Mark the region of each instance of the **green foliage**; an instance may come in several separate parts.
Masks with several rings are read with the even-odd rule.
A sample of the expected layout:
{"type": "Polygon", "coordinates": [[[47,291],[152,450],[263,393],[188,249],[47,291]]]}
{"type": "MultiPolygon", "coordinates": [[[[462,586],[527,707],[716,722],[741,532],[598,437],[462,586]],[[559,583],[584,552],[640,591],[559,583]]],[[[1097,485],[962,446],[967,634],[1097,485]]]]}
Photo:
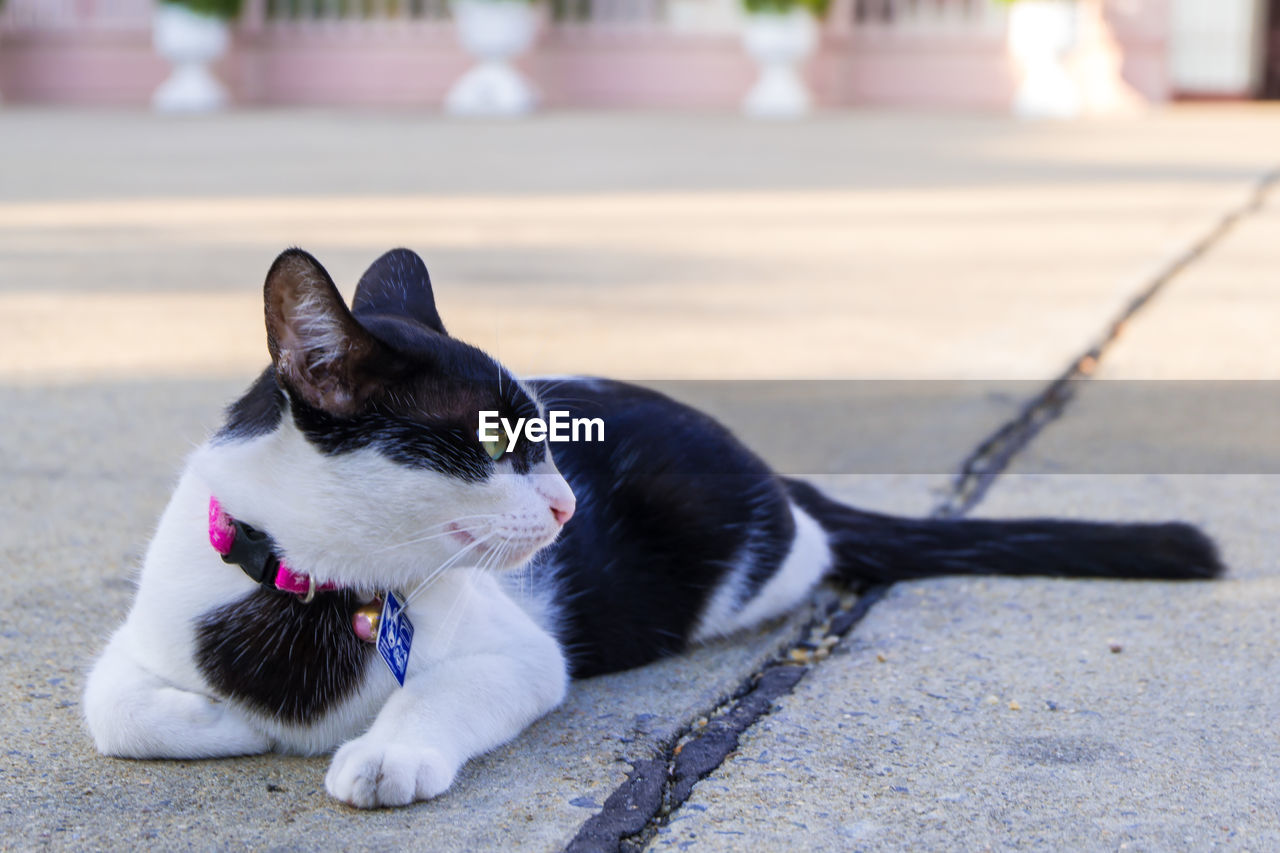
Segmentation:
{"type": "Polygon", "coordinates": [[[586,22],[592,19],[592,0],[550,0],[551,12],[552,19],[557,22],[574,21],[586,22]]]}
{"type": "Polygon", "coordinates": [[[822,18],[827,10],[830,0],[743,0],[744,7],[750,13],[785,13],[797,8],[803,8],[808,10],[816,17],[822,18]]]}
{"type": "Polygon", "coordinates": [[[234,19],[239,15],[243,4],[243,0],[160,0],[160,2],[170,5],[182,6],[197,14],[226,19],[234,19]]]}

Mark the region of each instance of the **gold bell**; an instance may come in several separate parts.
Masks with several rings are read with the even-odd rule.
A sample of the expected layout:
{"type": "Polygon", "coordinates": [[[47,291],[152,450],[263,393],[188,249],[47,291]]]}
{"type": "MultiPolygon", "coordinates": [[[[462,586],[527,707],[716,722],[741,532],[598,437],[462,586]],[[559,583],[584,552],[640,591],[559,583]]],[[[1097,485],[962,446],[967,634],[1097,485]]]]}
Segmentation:
{"type": "Polygon", "coordinates": [[[377,639],[383,602],[380,598],[375,598],[370,603],[363,605],[355,610],[352,617],[352,624],[353,630],[357,637],[363,641],[373,643],[377,639]]]}

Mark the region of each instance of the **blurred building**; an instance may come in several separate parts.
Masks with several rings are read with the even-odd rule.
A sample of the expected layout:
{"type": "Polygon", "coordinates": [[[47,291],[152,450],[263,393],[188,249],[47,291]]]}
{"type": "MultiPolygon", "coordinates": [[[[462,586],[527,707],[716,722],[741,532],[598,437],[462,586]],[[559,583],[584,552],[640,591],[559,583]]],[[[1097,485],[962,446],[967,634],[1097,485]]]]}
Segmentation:
{"type": "MultiPolygon", "coordinates": [[[[248,0],[229,53],[217,70],[243,104],[439,105],[448,87],[470,63],[454,39],[446,0],[248,0]]],[[[534,50],[520,62],[550,105],[580,107],[731,108],[738,103],[755,73],[739,42],[741,0],[549,0],[544,4],[545,24],[534,50]]],[[[1004,42],[1009,7],[994,0],[833,0],[824,22],[820,49],[806,71],[820,102],[833,106],[870,104],[995,109],[1007,106],[1015,80],[1004,42]]],[[[1111,66],[1137,96],[1154,103],[1182,96],[1240,98],[1280,95],[1280,0],[1080,0],[1085,20],[1077,48],[1077,61],[1111,66]]],[[[168,70],[150,46],[153,0],[8,0],[0,17],[0,92],[7,101],[21,103],[145,104],[168,70]]]]}

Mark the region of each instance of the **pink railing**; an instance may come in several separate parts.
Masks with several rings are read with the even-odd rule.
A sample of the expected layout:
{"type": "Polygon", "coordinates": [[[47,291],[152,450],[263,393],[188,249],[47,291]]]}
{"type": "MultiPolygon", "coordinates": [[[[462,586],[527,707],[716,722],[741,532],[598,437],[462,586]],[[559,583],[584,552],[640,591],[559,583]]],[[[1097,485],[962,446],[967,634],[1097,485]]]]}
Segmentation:
{"type": "Polygon", "coordinates": [[[151,13],[154,3],[150,0],[9,0],[0,16],[0,28],[11,33],[91,31],[125,32],[149,29],[151,13]]]}
{"type": "Polygon", "coordinates": [[[1003,29],[1006,13],[1005,8],[984,0],[845,0],[835,4],[831,14],[833,25],[842,30],[851,29],[886,32],[917,32],[940,33],[953,36],[979,29],[1003,29]]]}
{"type": "MultiPolygon", "coordinates": [[[[446,0],[247,0],[232,53],[219,68],[241,103],[353,104],[435,106],[469,61],[455,44],[446,0]]],[[[733,108],[755,73],[738,44],[739,0],[546,0],[547,25],[536,49],[521,62],[551,105],[733,108]]],[[[1007,103],[1013,83],[1003,44],[1007,7],[992,0],[833,0],[819,53],[809,70],[820,100],[831,105],[871,103],[1000,108],[1007,103]]],[[[9,0],[0,16],[0,90],[7,100],[144,104],[167,71],[150,47],[150,23],[155,0],[9,0]]],[[[1166,97],[1162,20],[1168,0],[1105,0],[1116,33],[1125,43],[1125,72],[1149,98],[1166,97]]]]}
{"type": "Polygon", "coordinates": [[[165,66],[150,50],[150,23],[153,4],[148,0],[8,0],[0,17],[0,92],[8,102],[143,103],[165,73],[165,66]]]}

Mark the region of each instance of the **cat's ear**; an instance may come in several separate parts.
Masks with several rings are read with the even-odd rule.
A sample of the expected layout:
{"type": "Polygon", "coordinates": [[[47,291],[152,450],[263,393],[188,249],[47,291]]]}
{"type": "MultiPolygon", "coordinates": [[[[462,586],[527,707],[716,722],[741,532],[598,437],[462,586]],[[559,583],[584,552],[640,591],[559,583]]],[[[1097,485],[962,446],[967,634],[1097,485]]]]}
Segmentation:
{"type": "Polygon", "coordinates": [[[348,309],[329,275],[314,257],[299,249],[288,249],[276,259],[266,277],[264,296],[268,345],[277,376],[311,405],[337,415],[353,414],[386,382],[397,361],[393,352],[362,327],[348,309]]]}
{"type": "Polygon", "coordinates": [[[398,248],[387,252],[375,261],[364,274],[357,285],[353,302],[354,314],[388,314],[409,317],[441,334],[447,334],[437,311],[427,267],[421,258],[410,249],[398,248]]]}

